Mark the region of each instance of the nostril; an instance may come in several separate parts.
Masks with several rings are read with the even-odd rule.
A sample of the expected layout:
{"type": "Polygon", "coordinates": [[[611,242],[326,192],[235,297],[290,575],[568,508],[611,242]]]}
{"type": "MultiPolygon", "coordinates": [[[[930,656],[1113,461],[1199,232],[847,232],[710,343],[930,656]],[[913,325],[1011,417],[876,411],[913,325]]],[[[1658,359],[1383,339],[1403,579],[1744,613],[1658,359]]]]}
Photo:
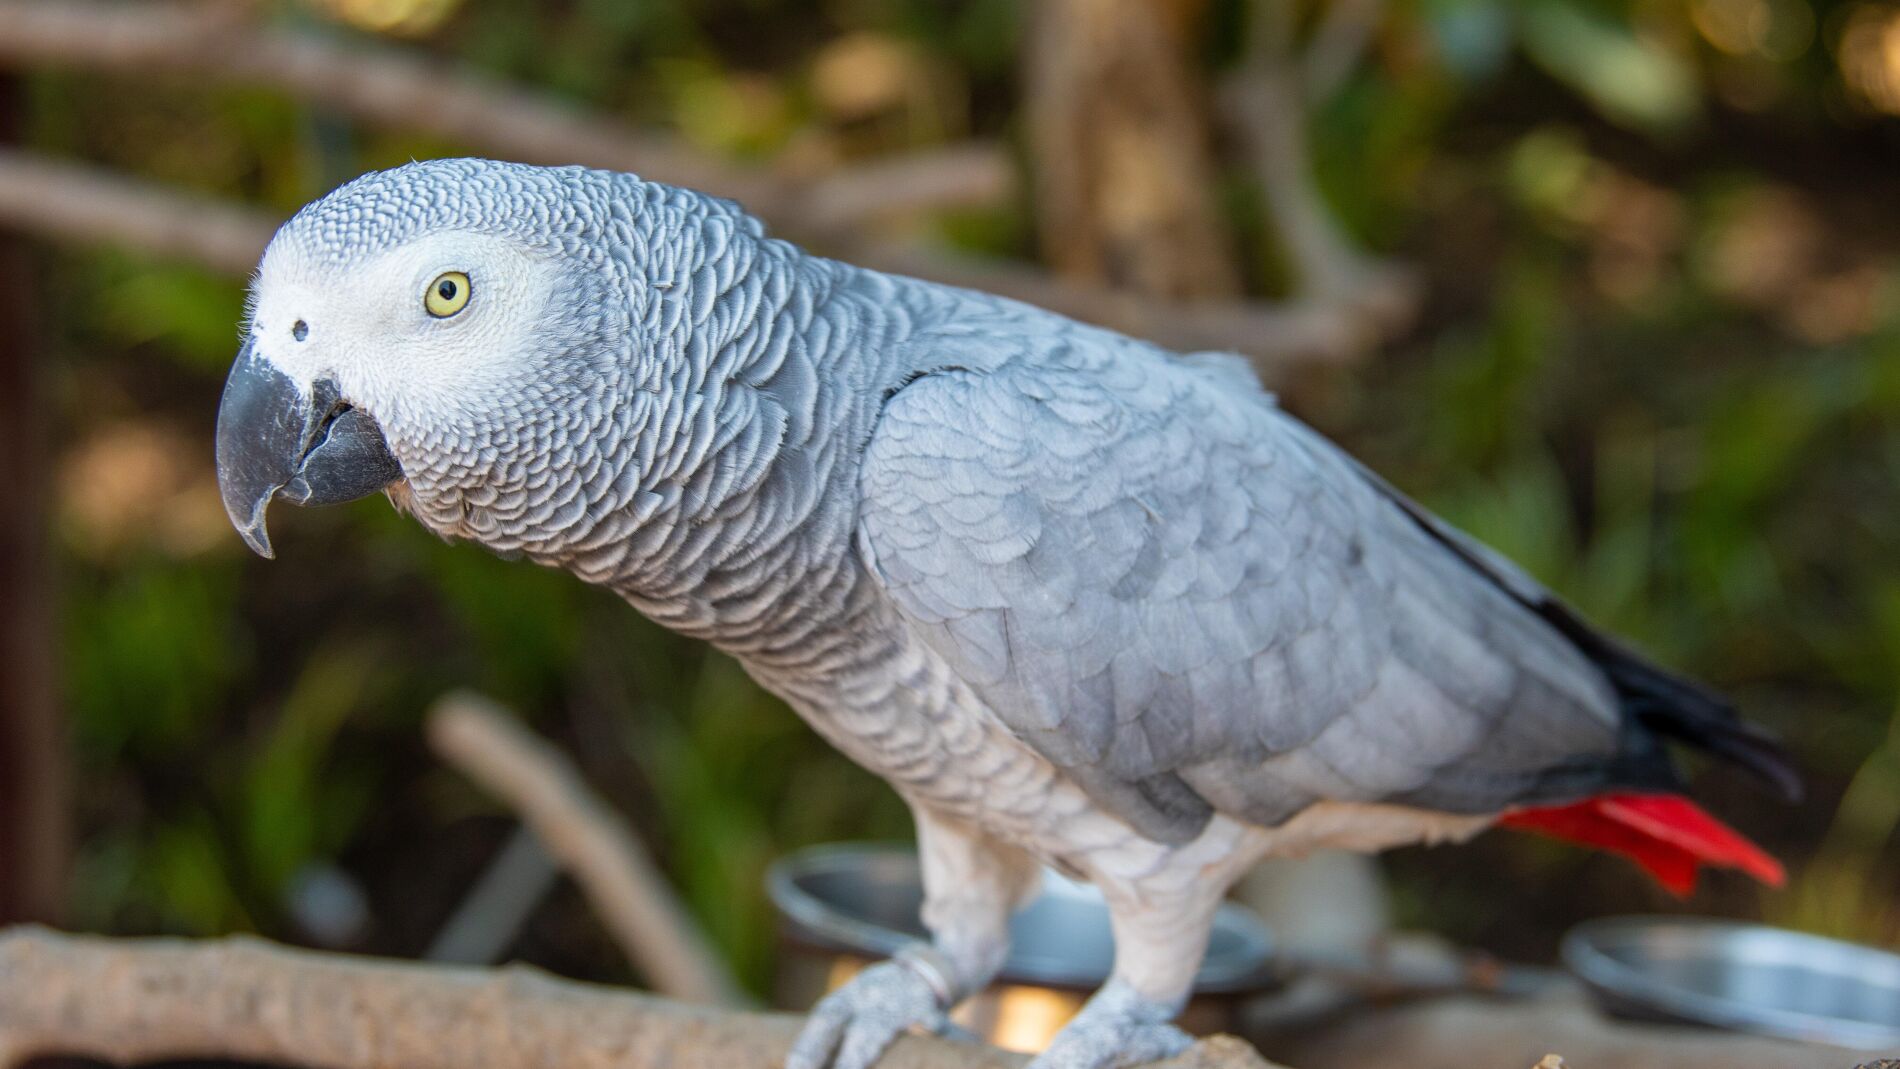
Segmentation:
{"type": "Polygon", "coordinates": [[[301,342],[305,340],[308,334],[309,329],[307,323],[300,319],[293,324],[292,331],[293,337],[296,341],[301,342]]]}

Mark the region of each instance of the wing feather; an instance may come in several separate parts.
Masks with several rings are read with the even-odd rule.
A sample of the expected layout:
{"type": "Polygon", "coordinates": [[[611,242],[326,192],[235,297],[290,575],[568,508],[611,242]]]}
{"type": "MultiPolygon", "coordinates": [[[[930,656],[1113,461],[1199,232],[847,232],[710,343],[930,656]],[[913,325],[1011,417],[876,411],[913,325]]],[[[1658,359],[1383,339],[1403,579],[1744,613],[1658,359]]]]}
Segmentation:
{"type": "MultiPolygon", "coordinates": [[[[1576,786],[1617,754],[1624,730],[1613,688],[1581,650],[1524,604],[1533,581],[1367,476],[1349,457],[1281,411],[1228,362],[1202,356],[1175,361],[1139,343],[1078,327],[1042,352],[961,361],[955,354],[893,394],[865,451],[859,543],[895,607],[1013,730],[1134,827],[1167,842],[1193,838],[1214,810],[1272,825],[1318,799],[1397,800],[1462,812],[1490,812],[1576,786]],[[1585,771],[1552,779],[1551,768],[1585,771]]],[[[969,333],[946,345],[984,344],[969,333]]]]}

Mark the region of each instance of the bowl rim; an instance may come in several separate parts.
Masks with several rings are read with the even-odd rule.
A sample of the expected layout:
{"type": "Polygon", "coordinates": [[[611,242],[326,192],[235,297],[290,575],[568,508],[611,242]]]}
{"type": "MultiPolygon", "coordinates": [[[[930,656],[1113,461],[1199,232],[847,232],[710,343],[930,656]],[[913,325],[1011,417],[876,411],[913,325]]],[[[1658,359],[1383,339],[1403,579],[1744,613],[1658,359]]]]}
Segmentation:
{"type": "MultiPolygon", "coordinates": [[[[920,865],[914,846],[903,842],[851,842],[822,844],[801,849],[772,862],[766,874],[767,893],[783,919],[792,922],[806,942],[816,941],[822,949],[841,953],[890,955],[917,937],[844,913],[799,885],[802,878],[859,863],[920,865]]],[[[1192,992],[1196,995],[1250,993],[1267,989],[1277,976],[1276,945],[1267,926],[1247,909],[1225,901],[1217,910],[1215,924],[1241,939],[1242,949],[1233,963],[1203,961],[1192,992]]],[[[1090,991],[1103,980],[1045,959],[1029,962],[1009,961],[999,974],[996,981],[1090,991]]]]}
{"type": "Polygon", "coordinates": [[[1655,915],[1603,917],[1576,925],[1561,939],[1560,956],[1571,972],[1596,992],[1666,1016],[1736,1031],[1829,1044],[1861,1050],[1889,1050],[1900,1045],[1900,1020],[1888,1026],[1857,1019],[1762,1005],[1669,983],[1613,955],[1605,948],[1667,932],[1703,940],[1742,935],[1771,938],[1801,949],[1866,962],[1900,977],[1900,955],[1879,948],[1773,926],[1716,918],[1655,915]]]}

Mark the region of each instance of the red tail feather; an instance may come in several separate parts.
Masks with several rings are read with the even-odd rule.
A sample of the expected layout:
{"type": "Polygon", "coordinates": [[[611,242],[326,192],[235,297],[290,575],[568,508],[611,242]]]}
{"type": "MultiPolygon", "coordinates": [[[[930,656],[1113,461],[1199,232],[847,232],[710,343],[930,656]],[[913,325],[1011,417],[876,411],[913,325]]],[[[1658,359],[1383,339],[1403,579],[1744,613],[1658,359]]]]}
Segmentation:
{"type": "Polygon", "coordinates": [[[1700,864],[1737,868],[1774,887],[1783,884],[1785,871],[1778,861],[1684,797],[1669,795],[1603,795],[1564,806],[1519,809],[1505,813],[1499,823],[1504,826],[1530,830],[1622,854],[1646,869],[1665,888],[1680,897],[1692,892],[1700,864]]]}

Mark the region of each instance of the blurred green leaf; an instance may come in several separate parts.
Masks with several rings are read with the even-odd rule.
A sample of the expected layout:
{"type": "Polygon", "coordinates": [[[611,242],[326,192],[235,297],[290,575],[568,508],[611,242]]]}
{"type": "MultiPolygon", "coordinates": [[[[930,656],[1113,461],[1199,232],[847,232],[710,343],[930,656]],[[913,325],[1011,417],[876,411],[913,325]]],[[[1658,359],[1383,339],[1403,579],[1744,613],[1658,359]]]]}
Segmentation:
{"type": "Polygon", "coordinates": [[[1576,89],[1612,120],[1654,134],[1675,134],[1697,117],[1700,111],[1700,91],[1687,61],[1653,41],[1637,35],[1629,25],[1602,16],[1574,0],[1526,0],[1519,12],[1526,51],[1546,71],[1576,89]]]}
{"type": "Polygon", "coordinates": [[[348,829],[325,825],[325,815],[339,816],[331,788],[332,745],[345,720],[365,697],[380,651],[371,646],[353,645],[324,651],[305,662],[256,755],[248,761],[234,809],[243,821],[245,856],[250,876],[273,901],[282,894],[299,868],[342,844],[324,837],[348,829]]]}
{"type": "Polygon", "coordinates": [[[235,614],[235,583],[231,570],[205,561],[152,563],[116,574],[68,578],[65,602],[65,692],[79,744],[92,760],[162,760],[173,754],[188,753],[225,707],[226,694],[241,665],[225,640],[235,614]]]}
{"type": "Polygon", "coordinates": [[[183,363],[208,372],[223,373],[229,366],[238,345],[239,318],[244,306],[242,282],[191,267],[142,260],[115,253],[99,253],[95,262],[101,275],[100,301],[93,311],[95,322],[118,344],[129,348],[157,343],[183,363]]]}
{"type": "Polygon", "coordinates": [[[211,819],[203,813],[196,813],[158,830],[144,863],[144,878],[149,881],[154,903],[164,927],[194,935],[211,935],[234,930],[247,930],[255,928],[231,886],[229,867],[211,819]]]}

